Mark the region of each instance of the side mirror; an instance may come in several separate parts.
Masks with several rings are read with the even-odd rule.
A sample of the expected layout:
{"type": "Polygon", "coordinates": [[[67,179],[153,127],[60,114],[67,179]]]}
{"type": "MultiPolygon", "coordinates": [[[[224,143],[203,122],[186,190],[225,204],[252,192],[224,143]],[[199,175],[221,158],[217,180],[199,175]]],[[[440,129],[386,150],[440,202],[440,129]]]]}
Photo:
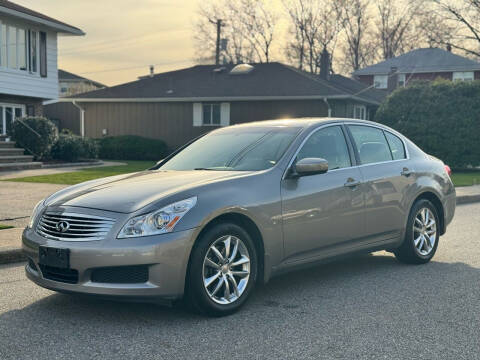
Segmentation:
{"type": "Polygon", "coordinates": [[[322,158],[305,158],[300,160],[294,165],[294,169],[297,176],[305,176],[317,174],[322,174],[328,172],[328,161],[322,158]]]}

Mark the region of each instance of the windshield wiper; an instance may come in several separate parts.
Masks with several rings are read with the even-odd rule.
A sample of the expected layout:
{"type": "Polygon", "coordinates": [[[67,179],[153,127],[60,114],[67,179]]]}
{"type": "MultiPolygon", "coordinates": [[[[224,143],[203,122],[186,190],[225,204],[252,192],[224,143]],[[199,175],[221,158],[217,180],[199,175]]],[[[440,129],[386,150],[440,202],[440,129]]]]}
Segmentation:
{"type": "Polygon", "coordinates": [[[233,170],[233,168],[229,167],[199,167],[197,168],[192,169],[195,170],[201,170],[218,171],[226,171],[233,170]]]}

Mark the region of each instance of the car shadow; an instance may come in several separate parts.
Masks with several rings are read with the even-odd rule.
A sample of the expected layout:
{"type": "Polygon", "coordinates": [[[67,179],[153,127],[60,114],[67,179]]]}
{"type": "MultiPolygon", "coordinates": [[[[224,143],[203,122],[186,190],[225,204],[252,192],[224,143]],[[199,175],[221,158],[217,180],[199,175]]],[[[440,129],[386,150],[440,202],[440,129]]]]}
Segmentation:
{"type": "MultiPolygon", "coordinates": [[[[52,293],[26,306],[0,315],[0,332],[11,348],[22,351],[22,337],[15,336],[19,331],[40,341],[34,343],[33,348],[42,348],[42,344],[55,343],[68,336],[73,336],[79,341],[89,341],[99,347],[102,341],[114,340],[119,336],[127,336],[126,344],[144,340],[145,336],[158,336],[157,341],[166,349],[176,346],[166,333],[199,335],[213,331],[226,331],[234,323],[247,329],[256,328],[259,333],[244,333],[247,339],[266,335],[270,328],[269,322],[275,324],[281,321],[310,321],[314,319],[324,324],[321,331],[326,331],[333,326],[349,326],[349,321],[366,321],[365,314],[373,318],[381,314],[386,322],[446,306],[451,298],[464,293],[471,297],[471,284],[478,284],[480,270],[463,263],[445,263],[436,261],[420,266],[400,264],[391,254],[380,252],[374,254],[353,257],[332,263],[317,266],[276,277],[266,285],[258,286],[249,302],[237,313],[225,318],[209,318],[189,312],[184,306],[165,307],[153,304],[119,302],[88,297],[52,293]]],[[[477,305],[470,301],[462,311],[477,305]]],[[[186,337],[183,342],[199,341],[186,337]]],[[[66,355],[69,349],[64,349],[60,354],[66,355]]]]}

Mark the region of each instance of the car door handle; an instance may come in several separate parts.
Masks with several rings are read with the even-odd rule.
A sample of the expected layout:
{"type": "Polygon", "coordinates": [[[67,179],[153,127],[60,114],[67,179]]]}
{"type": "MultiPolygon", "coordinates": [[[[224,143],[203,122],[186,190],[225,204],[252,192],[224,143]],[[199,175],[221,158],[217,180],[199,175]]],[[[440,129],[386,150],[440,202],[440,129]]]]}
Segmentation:
{"type": "Polygon", "coordinates": [[[352,178],[348,178],[350,179],[347,179],[347,182],[343,185],[346,187],[355,187],[361,183],[361,182],[352,178]]]}
{"type": "Polygon", "coordinates": [[[412,171],[405,167],[405,168],[402,169],[401,175],[407,177],[409,177],[412,173],[412,171]]]}

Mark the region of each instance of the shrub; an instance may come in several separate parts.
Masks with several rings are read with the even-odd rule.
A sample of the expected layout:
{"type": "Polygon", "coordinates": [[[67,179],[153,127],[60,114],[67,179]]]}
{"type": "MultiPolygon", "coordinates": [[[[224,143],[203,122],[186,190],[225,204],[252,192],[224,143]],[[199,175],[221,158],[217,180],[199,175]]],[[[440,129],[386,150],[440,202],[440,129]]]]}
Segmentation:
{"type": "Polygon", "coordinates": [[[57,138],[58,134],[57,128],[55,126],[50,120],[42,117],[28,117],[19,119],[13,122],[11,134],[13,139],[15,140],[18,145],[34,155],[36,159],[41,159],[48,156],[51,148],[57,138]]]}
{"type": "Polygon", "coordinates": [[[461,168],[480,165],[480,99],[480,81],[468,82],[454,82],[443,80],[439,80],[432,82],[417,82],[405,88],[399,89],[392,93],[376,112],[375,120],[399,131],[409,138],[426,152],[441,159],[453,168],[461,168]]]}
{"type": "Polygon", "coordinates": [[[168,148],[164,141],[156,139],[146,138],[138,136],[128,135],[123,136],[106,137],[99,140],[100,148],[100,158],[104,159],[137,160],[159,160],[168,155],[168,148]]]}
{"type": "Polygon", "coordinates": [[[61,134],[56,141],[52,147],[51,151],[51,155],[53,159],[61,160],[65,161],[72,162],[76,161],[80,159],[93,159],[98,157],[98,146],[93,140],[73,135],[67,135],[61,134]]]}

